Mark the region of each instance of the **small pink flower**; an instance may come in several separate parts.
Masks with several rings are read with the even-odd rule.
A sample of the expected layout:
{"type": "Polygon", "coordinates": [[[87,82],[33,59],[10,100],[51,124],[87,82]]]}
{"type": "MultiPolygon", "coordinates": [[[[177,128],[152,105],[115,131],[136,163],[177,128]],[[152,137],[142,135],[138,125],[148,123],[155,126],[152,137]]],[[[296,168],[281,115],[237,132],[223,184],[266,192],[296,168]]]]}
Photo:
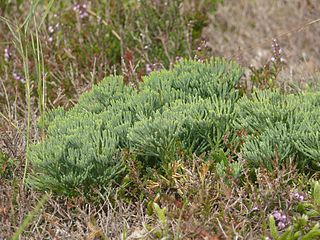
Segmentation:
{"type": "Polygon", "coordinates": [[[152,72],[152,68],[150,64],[146,64],[146,74],[148,75],[152,72]]]}
{"type": "Polygon", "coordinates": [[[276,211],[272,214],[277,221],[281,220],[281,215],[279,211],[276,211]]]}
{"type": "Polygon", "coordinates": [[[252,209],[252,211],[257,211],[259,208],[256,206],[255,205],[252,209]]]}
{"type": "Polygon", "coordinates": [[[4,51],[4,58],[6,62],[8,62],[10,57],[9,49],[7,48],[5,48],[4,51]]]}
{"type": "Polygon", "coordinates": [[[48,29],[49,32],[52,33],[54,32],[54,28],[51,26],[49,26],[48,29]]]}
{"type": "Polygon", "coordinates": [[[298,193],[299,192],[294,192],[293,194],[293,198],[299,201],[304,201],[304,196],[303,195],[298,193]]]}
{"type": "Polygon", "coordinates": [[[280,230],[284,229],[286,225],[284,224],[286,223],[280,222],[279,222],[277,226],[278,226],[279,230],[280,230]]]}

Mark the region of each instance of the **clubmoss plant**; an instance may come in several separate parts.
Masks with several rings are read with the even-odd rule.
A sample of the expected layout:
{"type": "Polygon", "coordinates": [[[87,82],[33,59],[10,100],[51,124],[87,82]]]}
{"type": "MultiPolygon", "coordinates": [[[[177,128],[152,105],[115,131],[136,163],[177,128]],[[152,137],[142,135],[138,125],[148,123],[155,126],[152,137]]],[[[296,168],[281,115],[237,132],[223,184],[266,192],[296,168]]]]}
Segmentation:
{"type": "Polygon", "coordinates": [[[234,116],[234,105],[238,97],[236,86],[243,72],[235,63],[216,58],[202,63],[195,61],[183,60],[178,63],[172,71],[154,72],[144,79],[143,83],[136,89],[130,87],[125,84],[121,77],[108,77],[90,91],[81,96],[77,105],[68,111],[59,108],[48,113],[43,116],[45,124],[41,124],[47,135],[44,141],[32,146],[28,154],[33,166],[34,173],[29,181],[31,185],[39,189],[48,190],[63,194],[76,194],[82,192],[88,193],[94,187],[108,186],[113,182],[118,182],[125,173],[126,165],[121,159],[121,152],[125,149],[137,155],[143,166],[148,167],[162,168],[166,164],[175,159],[175,153],[180,150],[192,153],[200,154],[206,151],[220,149],[223,137],[228,131],[234,116]]]}
{"type": "Polygon", "coordinates": [[[245,138],[242,148],[243,157],[250,162],[253,167],[259,167],[261,163],[271,171],[275,162],[279,167],[286,159],[293,158],[301,170],[306,167],[313,171],[319,168],[319,124],[320,120],[319,107],[319,93],[284,94],[278,90],[266,90],[264,91],[258,91],[253,94],[252,98],[247,97],[243,97],[237,104],[238,117],[235,122],[235,127],[246,131],[247,135],[245,138]]]}

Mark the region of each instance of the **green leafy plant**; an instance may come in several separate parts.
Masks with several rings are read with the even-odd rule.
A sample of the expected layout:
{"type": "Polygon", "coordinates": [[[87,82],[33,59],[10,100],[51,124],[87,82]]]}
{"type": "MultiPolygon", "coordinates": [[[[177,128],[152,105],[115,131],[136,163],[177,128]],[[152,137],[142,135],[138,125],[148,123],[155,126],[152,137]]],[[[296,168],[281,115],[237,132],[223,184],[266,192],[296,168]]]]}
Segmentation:
{"type": "Polygon", "coordinates": [[[143,167],[162,168],[175,159],[176,152],[181,150],[186,152],[200,154],[206,151],[221,149],[224,135],[230,131],[230,126],[235,116],[234,105],[238,98],[236,86],[242,74],[241,70],[235,63],[216,58],[203,63],[193,61],[183,60],[171,71],[154,72],[144,80],[137,90],[126,85],[121,77],[108,77],[89,92],[82,95],[79,100],[78,104],[68,111],[59,108],[48,113],[43,116],[42,125],[47,135],[45,140],[31,147],[28,155],[33,165],[34,173],[28,181],[35,187],[44,190],[51,190],[58,193],[73,195],[82,192],[88,193],[93,188],[101,186],[109,186],[111,182],[119,181],[126,171],[126,166],[120,155],[125,148],[136,154],[143,167]]]}
{"type": "Polygon", "coordinates": [[[21,236],[23,232],[33,220],[39,213],[40,212],[42,207],[44,206],[47,201],[49,197],[48,193],[45,193],[38,202],[37,204],[32,211],[28,213],[28,214],[24,219],[20,226],[19,227],[13,235],[11,239],[13,240],[17,240],[20,239],[20,234],[21,236]]]}
{"type": "Polygon", "coordinates": [[[33,146],[29,153],[29,157],[32,161],[36,174],[31,177],[29,181],[35,188],[50,190],[68,195],[73,195],[79,192],[88,193],[93,187],[104,186],[108,183],[117,180],[125,168],[119,159],[116,159],[118,142],[118,138],[109,130],[103,126],[102,122],[98,120],[91,114],[80,114],[75,116],[69,117],[69,121],[62,121],[49,127],[48,132],[49,137],[44,142],[33,146]]]}
{"type": "Polygon", "coordinates": [[[162,108],[162,114],[158,111],[151,117],[147,117],[138,122],[130,129],[128,137],[131,143],[132,150],[138,154],[156,157],[160,159],[163,163],[169,161],[175,157],[175,153],[179,152],[181,149],[187,153],[195,153],[199,155],[207,151],[218,151],[224,147],[222,143],[224,137],[230,130],[231,123],[234,118],[235,114],[232,101],[229,101],[215,97],[206,99],[196,98],[186,103],[179,99],[167,105],[162,108]]]}
{"type": "Polygon", "coordinates": [[[165,238],[168,234],[169,230],[168,222],[166,214],[167,214],[167,209],[165,208],[166,207],[162,208],[156,203],[153,203],[153,207],[156,214],[160,223],[162,231],[160,232],[154,233],[159,237],[164,236],[165,238]]]}
{"type": "Polygon", "coordinates": [[[14,163],[13,159],[9,158],[6,154],[0,151],[0,177],[3,178],[12,178],[13,176],[14,167],[14,163]]]}
{"type": "Polygon", "coordinates": [[[296,210],[300,215],[293,217],[292,222],[287,228],[281,231],[278,230],[274,216],[272,215],[269,216],[269,222],[270,234],[273,239],[278,240],[293,240],[297,239],[302,240],[320,239],[320,226],[319,222],[320,214],[320,184],[318,180],[312,183],[311,197],[310,201],[300,201],[297,206],[296,210]]]}
{"type": "Polygon", "coordinates": [[[318,168],[319,162],[319,125],[320,115],[317,109],[319,105],[319,93],[303,93],[296,95],[282,93],[278,90],[271,91],[266,89],[265,91],[258,91],[253,94],[252,98],[244,97],[237,103],[238,117],[235,122],[235,128],[240,129],[246,132],[246,136],[241,150],[245,159],[248,160],[253,167],[258,167],[261,163],[266,166],[271,171],[274,164],[281,166],[282,163],[289,158],[294,158],[300,169],[307,167],[311,169],[318,168]]]}
{"type": "Polygon", "coordinates": [[[201,37],[202,30],[208,23],[209,14],[214,12],[216,6],[220,0],[207,0],[199,2],[192,0],[162,1],[149,1],[144,0],[140,1],[110,1],[114,7],[111,12],[117,20],[113,22],[114,28],[122,28],[122,38],[124,50],[124,57],[130,62],[138,62],[134,59],[138,58],[142,62],[149,64],[155,63],[159,63],[167,68],[174,62],[177,56],[184,57],[193,57],[193,50],[198,43],[201,37]],[[124,17],[119,18],[119,12],[123,13],[124,17]],[[121,19],[126,19],[126,22],[123,24],[121,19]],[[128,31],[134,29],[136,31],[128,31]]]}
{"type": "Polygon", "coordinates": [[[60,1],[62,0],[24,2],[20,1],[0,1],[0,11],[3,19],[19,29],[19,36],[3,24],[0,28],[4,38],[0,51],[5,53],[5,57],[0,59],[0,70],[6,75],[4,86],[8,94],[0,96],[1,107],[6,105],[8,100],[15,101],[16,93],[22,100],[26,94],[31,95],[44,111],[46,103],[52,103],[56,106],[65,106],[77,100],[80,93],[105,76],[113,73],[122,74],[126,82],[136,83],[141,80],[142,76],[149,74],[149,69],[171,68],[177,56],[182,57],[193,58],[194,50],[200,41],[202,31],[208,21],[210,14],[214,12],[217,4],[220,0],[206,0],[199,3],[195,0],[157,1],[108,0],[104,1],[60,1]],[[21,41],[16,45],[15,43],[20,37],[21,41]],[[27,84],[29,88],[23,88],[27,84]],[[18,94],[15,89],[19,89],[18,94]]]}

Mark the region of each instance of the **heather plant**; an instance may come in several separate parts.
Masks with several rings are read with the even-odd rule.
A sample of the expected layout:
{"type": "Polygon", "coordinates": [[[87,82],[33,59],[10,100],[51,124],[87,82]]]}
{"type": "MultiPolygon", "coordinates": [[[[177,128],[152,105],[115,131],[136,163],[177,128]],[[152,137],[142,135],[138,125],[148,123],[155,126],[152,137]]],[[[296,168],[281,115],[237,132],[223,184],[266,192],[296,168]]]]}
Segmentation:
{"type": "MultiPolygon", "coordinates": [[[[251,72],[249,76],[250,82],[250,86],[251,84],[250,89],[258,88],[259,89],[273,89],[280,86],[279,81],[279,75],[286,63],[283,52],[283,50],[280,46],[277,39],[273,39],[272,42],[272,56],[262,67],[258,67],[250,66],[249,68],[251,72]]],[[[249,86],[245,86],[248,88],[249,86]]],[[[249,89],[245,89],[243,90],[247,90],[249,89]]]]}
{"type": "MultiPolygon", "coordinates": [[[[194,54],[194,50],[200,41],[202,29],[206,26],[209,14],[213,13],[219,0],[206,0],[197,5],[194,0],[163,1],[149,1],[110,0],[106,1],[36,1],[31,4],[21,1],[7,3],[3,0],[0,4],[0,15],[14,26],[25,27],[20,29],[24,34],[22,43],[26,53],[23,60],[19,53],[19,49],[12,43],[16,38],[4,24],[0,25],[3,41],[1,47],[0,70],[5,73],[4,86],[8,94],[0,94],[0,102],[14,101],[15,89],[19,88],[18,99],[23,99],[25,93],[24,84],[27,79],[24,75],[23,62],[28,60],[31,90],[31,96],[38,96],[36,89],[41,87],[37,80],[40,73],[46,82],[46,99],[55,106],[62,105],[66,106],[72,101],[76,101],[79,95],[105,76],[114,73],[123,74],[125,81],[136,84],[142,77],[148,73],[147,66],[156,66],[152,68],[171,68],[176,56],[192,58],[194,54]],[[36,31],[41,53],[36,56],[32,55],[33,45],[29,43],[35,39],[36,31]],[[28,19],[28,24],[22,24],[21,19],[28,19]],[[40,63],[36,57],[46,56],[40,63]],[[42,69],[36,68],[42,64],[42,69]]],[[[41,100],[35,97],[36,101],[41,100]]]]}
{"type": "Polygon", "coordinates": [[[223,137],[231,130],[230,126],[235,114],[234,105],[238,97],[236,86],[242,74],[241,69],[234,63],[219,59],[212,59],[203,63],[187,60],[180,61],[171,72],[166,70],[151,73],[137,89],[127,86],[121,77],[108,77],[90,91],[81,96],[77,105],[67,111],[59,108],[45,114],[40,122],[46,133],[46,139],[31,147],[28,155],[34,167],[34,172],[29,182],[39,189],[45,189],[64,194],[73,194],[77,192],[88,192],[93,187],[106,186],[115,181],[119,181],[125,172],[125,164],[121,157],[122,150],[127,149],[136,154],[144,167],[162,168],[175,158],[176,152],[181,150],[190,153],[200,154],[207,151],[223,150],[223,137]]]}
{"type": "MultiPolygon", "coordinates": [[[[303,196],[296,192],[294,195],[296,201],[295,211],[297,214],[289,221],[286,216],[278,211],[275,212],[269,216],[269,222],[270,234],[272,237],[272,239],[276,239],[280,240],[285,239],[291,240],[296,239],[302,239],[306,240],[310,239],[320,239],[320,227],[319,223],[320,211],[320,185],[319,181],[314,181],[311,190],[310,199],[305,200],[303,196]]],[[[268,240],[268,237],[263,238],[268,240]]]]}
{"type": "MultiPolygon", "coordinates": [[[[203,28],[207,25],[209,12],[214,12],[216,7],[220,0],[207,0],[199,2],[192,0],[162,1],[149,1],[144,0],[140,1],[119,1],[113,4],[114,10],[110,13],[116,17],[120,11],[125,15],[126,22],[123,29],[122,38],[128,54],[124,54],[125,58],[130,55],[129,62],[136,63],[136,58],[140,59],[146,64],[151,64],[158,63],[166,68],[175,62],[176,56],[185,57],[192,57],[195,47],[200,41],[203,28]],[[130,28],[137,30],[126,34],[130,28]]],[[[115,26],[122,23],[120,19],[118,22],[114,21],[115,26]]]]}

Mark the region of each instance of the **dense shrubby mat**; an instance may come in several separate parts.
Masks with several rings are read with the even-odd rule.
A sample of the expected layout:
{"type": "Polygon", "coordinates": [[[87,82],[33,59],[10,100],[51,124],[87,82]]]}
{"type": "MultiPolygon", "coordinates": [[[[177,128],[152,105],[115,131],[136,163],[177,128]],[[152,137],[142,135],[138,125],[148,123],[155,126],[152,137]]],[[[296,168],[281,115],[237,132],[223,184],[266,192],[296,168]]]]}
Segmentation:
{"type": "MultiPolygon", "coordinates": [[[[29,153],[34,172],[30,179],[31,184],[40,189],[49,189],[59,193],[74,194],[78,191],[89,192],[92,187],[105,187],[116,181],[118,182],[126,173],[126,165],[121,156],[122,150],[125,149],[136,155],[139,162],[145,168],[165,169],[168,164],[178,158],[177,153],[182,151],[187,154],[200,154],[211,151],[214,156],[226,159],[231,150],[237,157],[237,150],[253,169],[263,165],[271,171],[276,165],[280,166],[289,158],[294,159],[301,170],[307,167],[311,169],[319,168],[320,144],[320,128],[319,93],[284,94],[278,90],[267,90],[254,92],[252,96],[239,98],[237,84],[242,74],[241,69],[234,63],[219,59],[212,59],[204,63],[184,60],[177,64],[172,71],[153,72],[135,89],[126,85],[121,77],[108,77],[90,91],[82,95],[78,103],[68,111],[58,108],[46,114],[40,121],[47,134],[47,139],[31,147],[29,153]],[[242,143],[235,149],[228,149],[227,137],[236,141],[231,144],[242,143]],[[237,130],[246,133],[242,136],[237,134],[237,130]]],[[[237,169],[242,168],[236,163],[237,169]]]]}
{"type": "Polygon", "coordinates": [[[248,134],[243,145],[242,150],[244,158],[250,162],[254,167],[258,167],[261,163],[271,170],[276,160],[280,166],[287,158],[294,158],[300,169],[307,167],[314,169],[319,169],[320,151],[320,140],[319,136],[320,128],[320,100],[319,102],[320,93],[283,94],[278,90],[271,91],[267,90],[265,91],[259,91],[254,93],[252,98],[245,97],[240,100],[237,105],[237,111],[239,115],[235,123],[236,128],[244,129],[248,134]]]}
{"type": "Polygon", "coordinates": [[[28,154],[33,166],[34,171],[29,181],[34,187],[71,195],[77,192],[89,192],[94,187],[106,186],[122,177],[126,167],[121,158],[121,150],[125,148],[138,155],[143,166],[154,167],[160,167],[167,162],[174,159],[176,151],[181,150],[199,153],[215,148],[219,148],[234,116],[234,105],[238,97],[236,86],[243,72],[235,63],[216,58],[203,63],[192,61],[183,60],[171,71],[154,72],[144,80],[137,90],[125,85],[121,77],[108,77],[90,91],[82,96],[76,106],[67,112],[60,108],[46,114],[40,122],[47,134],[47,139],[31,147],[28,154]]]}
{"type": "Polygon", "coordinates": [[[177,100],[163,107],[161,112],[157,111],[151,118],[145,118],[140,121],[136,122],[129,132],[128,138],[131,143],[132,150],[138,154],[157,157],[160,160],[166,162],[174,158],[175,154],[179,146],[186,152],[200,154],[209,150],[219,150],[221,146],[223,136],[228,132],[235,114],[232,101],[221,99],[215,96],[214,97],[205,99],[199,98],[194,98],[193,101],[187,102],[177,100]]]}
{"type": "Polygon", "coordinates": [[[33,146],[28,156],[32,159],[34,170],[43,174],[31,178],[31,183],[38,188],[59,192],[72,195],[76,189],[82,192],[88,191],[92,185],[102,185],[111,180],[116,180],[124,169],[123,164],[116,159],[117,151],[117,147],[119,143],[118,137],[107,128],[103,126],[103,121],[88,112],[87,114],[75,114],[65,119],[61,118],[54,121],[48,128],[48,138],[42,143],[33,146]]]}

